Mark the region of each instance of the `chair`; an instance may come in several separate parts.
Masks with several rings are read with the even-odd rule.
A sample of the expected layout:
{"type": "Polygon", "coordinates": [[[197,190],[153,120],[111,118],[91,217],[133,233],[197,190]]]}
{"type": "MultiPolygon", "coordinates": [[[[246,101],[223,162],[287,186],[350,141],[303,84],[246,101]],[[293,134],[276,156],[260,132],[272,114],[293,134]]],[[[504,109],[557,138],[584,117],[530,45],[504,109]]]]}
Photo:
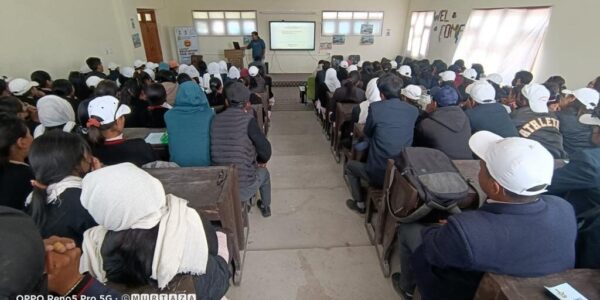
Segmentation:
{"type": "Polygon", "coordinates": [[[360,60],[360,55],[349,55],[348,58],[348,60],[352,62],[352,64],[358,64],[358,63],[360,60]]]}
{"type": "Polygon", "coordinates": [[[342,55],[334,55],[332,56],[331,57],[331,67],[337,69],[341,61],[344,59],[342,55]]]}
{"type": "Polygon", "coordinates": [[[337,103],[336,108],[336,116],[333,129],[332,136],[332,151],[337,163],[339,163],[341,159],[340,147],[341,147],[342,128],[346,123],[351,121],[352,115],[352,109],[359,104],[353,103],[337,103]]]}

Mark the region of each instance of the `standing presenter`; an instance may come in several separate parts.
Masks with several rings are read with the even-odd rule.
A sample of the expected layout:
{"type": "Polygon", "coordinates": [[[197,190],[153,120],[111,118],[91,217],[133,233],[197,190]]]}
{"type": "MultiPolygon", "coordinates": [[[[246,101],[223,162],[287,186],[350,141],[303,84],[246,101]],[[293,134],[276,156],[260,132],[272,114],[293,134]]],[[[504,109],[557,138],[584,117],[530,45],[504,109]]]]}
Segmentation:
{"type": "Polygon", "coordinates": [[[255,65],[259,65],[262,66],[265,55],[265,50],[266,48],[264,40],[259,37],[258,32],[254,31],[253,33],[252,31],[252,39],[250,43],[246,46],[246,49],[252,49],[252,57],[255,65]]]}

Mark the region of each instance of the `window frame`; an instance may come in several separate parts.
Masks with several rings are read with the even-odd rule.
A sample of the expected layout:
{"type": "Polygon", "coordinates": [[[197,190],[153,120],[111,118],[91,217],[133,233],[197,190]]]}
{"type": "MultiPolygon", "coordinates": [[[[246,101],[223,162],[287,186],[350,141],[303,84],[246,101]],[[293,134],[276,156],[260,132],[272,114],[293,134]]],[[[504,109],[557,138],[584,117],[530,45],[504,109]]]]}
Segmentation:
{"type": "Polygon", "coordinates": [[[435,21],[435,10],[423,10],[421,11],[412,11],[408,20],[410,25],[405,50],[405,55],[414,59],[418,59],[422,58],[427,57],[427,53],[429,49],[429,45],[431,40],[431,35],[433,31],[433,24],[435,21]],[[414,25],[413,23],[413,14],[424,14],[424,19],[423,30],[420,34],[419,44],[420,43],[417,55],[413,56],[414,39],[414,35],[416,30],[416,25],[418,22],[418,15],[414,25]],[[426,43],[424,51],[423,52],[421,48],[424,40],[423,36],[427,28],[429,31],[427,38],[425,39],[426,43]],[[431,24],[427,25],[427,14],[433,14],[431,24]]]}
{"type": "Polygon", "coordinates": [[[192,25],[194,29],[199,37],[238,37],[247,36],[252,33],[244,33],[244,26],[245,22],[249,21],[253,21],[254,25],[254,30],[251,31],[256,31],[258,27],[258,12],[255,10],[192,10],[192,25]],[[224,25],[224,34],[215,34],[213,31],[213,22],[217,21],[222,21],[224,25]],[[240,31],[239,34],[232,34],[229,32],[228,21],[238,21],[240,31]],[[206,22],[208,29],[208,33],[206,34],[198,32],[197,27],[197,22],[206,22]],[[210,12],[215,13],[222,13],[224,18],[210,18],[210,12]],[[207,13],[207,18],[195,18],[194,15],[196,12],[203,13],[207,13]],[[240,17],[238,18],[227,18],[227,13],[233,13],[239,13],[240,17]],[[254,18],[244,18],[242,13],[246,13],[250,12],[254,13],[254,18]]]}
{"type": "Polygon", "coordinates": [[[362,22],[359,24],[371,24],[371,22],[380,22],[380,31],[377,33],[373,33],[374,36],[383,36],[383,31],[385,16],[385,11],[351,10],[353,11],[348,10],[322,10],[321,13],[321,36],[332,36],[336,35],[355,36],[363,36],[359,33],[354,33],[354,29],[355,23],[362,22]],[[339,32],[340,22],[350,21],[350,28],[349,33],[345,34],[339,32]],[[334,22],[335,26],[334,33],[325,33],[323,24],[326,22],[334,22]],[[339,13],[352,13],[352,18],[346,19],[339,19],[339,13]],[[356,18],[355,20],[354,13],[367,13],[366,19],[364,18],[356,18]],[[324,13],[336,13],[336,19],[330,18],[324,18],[324,13]],[[370,19],[369,16],[372,13],[381,13],[381,18],[376,18],[370,19]]]}

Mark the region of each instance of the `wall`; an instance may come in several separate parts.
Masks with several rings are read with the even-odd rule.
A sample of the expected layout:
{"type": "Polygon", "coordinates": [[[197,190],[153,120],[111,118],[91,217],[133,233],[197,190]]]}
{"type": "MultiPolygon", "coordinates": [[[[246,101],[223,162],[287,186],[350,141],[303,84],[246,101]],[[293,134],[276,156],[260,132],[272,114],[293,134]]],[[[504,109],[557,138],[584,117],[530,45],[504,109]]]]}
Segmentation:
{"type": "MultiPolygon", "coordinates": [[[[539,6],[552,6],[552,14],[544,42],[532,71],[535,77],[534,81],[545,81],[549,76],[560,74],[566,78],[568,86],[575,88],[584,86],[600,72],[600,60],[594,58],[600,46],[600,40],[596,38],[592,30],[597,27],[597,13],[600,9],[600,1],[594,0],[489,0],[485,1],[469,0],[412,0],[408,11],[420,11],[433,10],[437,13],[441,10],[448,10],[448,24],[466,24],[470,11],[476,8],[489,8],[539,6]],[[456,18],[451,18],[452,12],[456,12],[456,18]]],[[[427,57],[431,59],[442,59],[447,62],[451,60],[457,45],[452,37],[439,39],[440,26],[447,23],[434,22],[434,26],[438,25],[438,32],[433,32],[430,41],[427,57]]],[[[405,37],[407,37],[410,24],[408,19],[405,37]]],[[[405,38],[403,50],[407,47],[405,38]]]]}

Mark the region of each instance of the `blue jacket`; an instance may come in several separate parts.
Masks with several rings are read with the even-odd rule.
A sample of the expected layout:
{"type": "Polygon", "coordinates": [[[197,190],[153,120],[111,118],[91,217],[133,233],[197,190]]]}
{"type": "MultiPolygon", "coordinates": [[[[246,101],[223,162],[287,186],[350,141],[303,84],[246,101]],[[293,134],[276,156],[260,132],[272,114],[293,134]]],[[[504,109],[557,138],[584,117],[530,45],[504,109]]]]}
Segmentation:
{"type": "Polygon", "coordinates": [[[214,112],[209,106],[207,98],[205,94],[196,83],[191,80],[180,85],[177,91],[175,105],[172,109],[165,113],[165,119],[169,140],[169,144],[170,160],[183,167],[194,166],[211,166],[210,143],[210,127],[214,112]]]}
{"type": "Polygon", "coordinates": [[[449,217],[447,225],[425,228],[422,233],[423,241],[411,257],[411,264],[418,289],[424,299],[472,299],[484,273],[490,272],[522,277],[536,277],[564,271],[573,267],[575,263],[575,241],[577,233],[577,224],[572,206],[561,198],[544,195],[537,201],[525,204],[509,204],[485,203],[480,209],[466,212],[449,217]]]}
{"type": "Polygon", "coordinates": [[[398,99],[390,99],[372,103],[369,107],[369,112],[364,129],[364,133],[370,140],[366,171],[369,177],[371,185],[378,187],[383,185],[387,164],[387,160],[399,154],[404,148],[412,145],[415,125],[419,113],[417,108],[410,104],[398,99]]]}
{"type": "Polygon", "coordinates": [[[491,103],[489,104],[480,104],[473,108],[464,110],[470,121],[472,133],[485,130],[492,132],[505,138],[508,137],[517,137],[519,136],[516,128],[511,119],[509,114],[501,103],[491,103]]]}

